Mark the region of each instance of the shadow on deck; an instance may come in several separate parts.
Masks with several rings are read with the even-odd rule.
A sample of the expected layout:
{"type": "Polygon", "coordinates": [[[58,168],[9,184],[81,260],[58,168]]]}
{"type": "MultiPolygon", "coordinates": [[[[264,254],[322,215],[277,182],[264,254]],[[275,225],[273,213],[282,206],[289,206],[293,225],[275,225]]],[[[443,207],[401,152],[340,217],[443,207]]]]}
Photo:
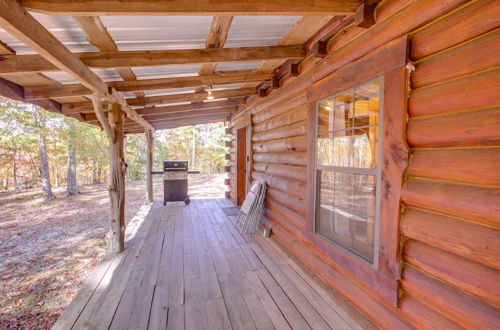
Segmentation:
{"type": "Polygon", "coordinates": [[[127,230],[127,249],[123,253],[104,259],[90,276],[85,285],[75,297],[56,323],[54,329],[232,329],[290,329],[359,329],[369,326],[368,322],[346,302],[331,291],[316,277],[272,239],[264,239],[259,235],[243,236],[234,230],[231,217],[225,215],[221,208],[235,206],[225,199],[192,200],[189,206],[179,203],[171,203],[164,208],[159,201],[148,207],[143,207],[129,224],[127,230]]]}

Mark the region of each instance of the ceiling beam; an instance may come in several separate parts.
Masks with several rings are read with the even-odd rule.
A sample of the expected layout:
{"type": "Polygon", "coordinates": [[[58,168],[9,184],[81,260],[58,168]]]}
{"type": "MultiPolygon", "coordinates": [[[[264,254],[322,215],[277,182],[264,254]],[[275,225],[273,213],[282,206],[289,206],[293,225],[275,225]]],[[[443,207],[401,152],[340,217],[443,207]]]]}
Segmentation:
{"type": "Polygon", "coordinates": [[[236,106],[229,106],[231,107],[214,108],[216,109],[199,110],[187,111],[183,112],[166,114],[145,116],[143,117],[148,121],[152,123],[152,124],[156,122],[161,121],[172,119],[183,118],[190,118],[209,115],[228,114],[235,113],[237,110],[236,106]]]}
{"type": "MultiPolygon", "coordinates": [[[[232,22],[233,18],[232,16],[213,16],[212,22],[210,30],[205,43],[205,49],[218,48],[223,48],[226,41],[230,26],[232,22]]],[[[205,74],[209,74],[214,73],[217,63],[205,63],[201,65],[199,72],[200,75],[205,74]]],[[[205,86],[201,86],[196,88],[195,93],[201,93],[205,91],[205,86]]],[[[193,103],[201,103],[204,101],[196,101],[193,103]]]]}
{"type": "Polygon", "coordinates": [[[34,18],[15,0],[0,0],[0,27],[34,50],[38,52],[44,61],[48,61],[59,69],[71,75],[81,82],[85,87],[110,99],[114,99],[118,103],[122,105],[123,110],[127,113],[128,117],[136,121],[147,129],[152,129],[154,128],[141,117],[131,108],[127,106],[122,96],[108,88],[107,84],[103,81],[78,58],[72,53],[42,25],[34,18]]]}
{"type": "MultiPolygon", "coordinates": [[[[131,106],[150,106],[163,104],[187,102],[207,100],[208,93],[204,92],[205,93],[192,93],[176,94],[152,96],[144,98],[132,98],[126,99],[127,104],[131,106]]],[[[250,88],[248,89],[236,89],[215,91],[211,93],[215,99],[244,97],[257,94],[255,88],[250,88]]],[[[82,113],[91,112],[92,106],[92,102],[79,102],[81,103],[63,104],[62,112],[63,114],[76,113],[82,113]]]]}
{"type": "MultiPolygon", "coordinates": [[[[201,101],[206,100],[208,96],[207,91],[202,93],[191,93],[177,94],[163,95],[153,96],[147,97],[143,99],[136,98],[132,99],[127,99],[127,103],[132,106],[147,106],[159,104],[165,104],[183,102],[201,101]]],[[[249,89],[232,89],[215,91],[211,92],[215,99],[238,97],[243,97],[257,94],[254,88],[249,89]]]]}
{"type": "MultiPolygon", "coordinates": [[[[206,109],[186,111],[180,112],[159,114],[143,116],[143,118],[152,124],[156,122],[175,119],[184,118],[191,118],[210,115],[228,114],[235,113],[237,110],[236,106],[230,106],[228,107],[223,107],[210,109],[206,109]]],[[[98,120],[97,115],[88,113],[83,115],[85,121],[90,122],[97,122],[98,120]]],[[[126,124],[132,122],[126,121],[126,124]]]]}
{"type": "MultiPolygon", "coordinates": [[[[227,48],[205,49],[171,50],[124,51],[108,52],[97,52],[71,53],[56,39],[51,35],[53,40],[46,45],[53,44],[55,40],[59,45],[64,47],[66,57],[70,54],[73,62],[77,61],[93,68],[117,68],[193,64],[251,61],[278,59],[300,59],[305,57],[304,45],[270,46],[227,48]]],[[[62,62],[53,62],[58,58],[46,57],[50,52],[40,52],[41,55],[0,55],[0,73],[33,72],[48,72],[61,70],[65,71],[69,68],[60,66],[62,62]]],[[[9,2],[15,0],[1,0],[9,2]]]]}
{"type": "MultiPolygon", "coordinates": [[[[99,17],[95,16],[77,16],[72,18],[76,21],[86,33],[88,42],[92,44],[97,47],[100,51],[107,52],[111,51],[112,52],[118,51],[118,48],[115,43],[112,37],[104,25],[99,17]]],[[[129,68],[117,68],[116,70],[124,81],[133,81],[137,79],[133,71],[129,68]]],[[[134,94],[139,97],[144,97],[144,93],[138,92],[134,94]]]]}
{"type": "MultiPolygon", "coordinates": [[[[231,114],[216,114],[214,115],[209,115],[201,116],[190,118],[183,118],[171,119],[160,121],[156,121],[151,123],[155,128],[165,126],[181,124],[189,125],[200,124],[206,123],[212,120],[225,120],[230,118],[231,114]]],[[[140,126],[135,123],[125,123],[125,129],[129,129],[140,128],[140,126]]]]}
{"type": "MultiPolygon", "coordinates": [[[[227,37],[233,18],[232,16],[214,16],[213,19],[210,30],[205,43],[205,48],[210,49],[223,48],[226,41],[227,37]]],[[[206,63],[201,66],[200,70],[200,74],[209,74],[214,72],[216,67],[217,63],[206,63]]]]}
{"type": "Polygon", "coordinates": [[[229,100],[217,101],[201,103],[178,105],[169,106],[151,107],[147,107],[140,109],[136,109],[137,113],[143,116],[165,114],[178,113],[186,111],[197,110],[205,110],[223,107],[228,107],[240,105],[245,103],[244,98],[234,98],[229,100]]]}
{"type": "MultiPolygon", "coordinates": [[[[107,84],[121,92],[168,89],[175,88],[197,87],[209,85],[220,85],[263,81],[271,78],[272,74],[252,71],[237,71],[233,72],[223,72],[208,74],[198,76],[152,79],[128,81],[111,82],[107,84]]],[[[66,84],[62,85],[47,85],[28,87],[25,88],[25,98],[29,100],[80,96],[90,95],[92,92],[82,84],[66,84]]]]}
{"type": "Polygon", "coordinates": [[[0,77],[0,95],[14,100],[25,102],[35,105],[39,106],[47,111],[51,112],[60,113],[62,112],[62,108],[61,104],[55,101],[51,100],[26,100],[24,96],[24,87],[21,86],[0,77]]]}
{"type": "Polygon", "coordinates": [[[108,0],[104,1],[94,0],[22,0],[22,5],[32,11],[56,15],[78,16],[127,15],[205,15],[210,16],[265,15],[340,15],[354,12],[359,5],[359,0],[310,0],[306,1],[300,0],[289,1],[277,0],[227,0],[223,1],[191,0],[108,0]]]}
{"type": "MultiPolygon", "coordinates": [[[[228,100],[208,102],[201,104],[185,104],[181,105],[159,106],[150,106],[135,110],[140,115],[145,115],[167,113],[194,110],[208,109],[227,106],[239,105],[245,103],[245,98],[233,98],[228,100]]],[[[78,104],[66,104],[62,106],[62,113],[66,115],[77,114],[94,113],[93,109],[88,102],[81,106],[78,106],[78,104]]]]}

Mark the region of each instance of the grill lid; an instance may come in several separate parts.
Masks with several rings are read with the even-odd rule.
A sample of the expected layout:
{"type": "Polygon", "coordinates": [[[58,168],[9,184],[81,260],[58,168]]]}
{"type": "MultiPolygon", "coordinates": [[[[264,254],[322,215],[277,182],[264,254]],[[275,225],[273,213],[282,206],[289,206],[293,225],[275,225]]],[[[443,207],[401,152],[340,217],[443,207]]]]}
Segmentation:
{"type": "Polygon", "coordinates": [[[164,160],[163,163],[164,171],[187,171],[188,169],[188,161],[184,160],[164,160]]]}

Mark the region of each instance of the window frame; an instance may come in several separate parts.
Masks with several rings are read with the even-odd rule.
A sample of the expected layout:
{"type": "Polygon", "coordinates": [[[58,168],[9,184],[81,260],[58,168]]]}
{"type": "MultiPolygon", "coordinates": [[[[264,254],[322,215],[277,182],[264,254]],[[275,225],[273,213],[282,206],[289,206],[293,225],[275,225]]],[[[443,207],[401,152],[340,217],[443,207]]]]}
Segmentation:
{"type": "Polygon", "coordinates": [[[339,57],[333,57],[332,62],[322,66],[331,69],[327,75],[319,76],[307,87],[307,101],[309,105],[307,119],[308,142],[307,191],[306,196],[307,206],[305,222],[301,229],[301,238],[312,250],[315,255],[323,260],[330,267],[326,270],[334,277],[336,272],[341,272],[358,284],[372,292],[382,300],[394,306],[398,304],[399,282],[401,278],[402,267],[399,224],[403,207],[400,199],[405,170],[408,164],[409,150],[406,140],[406,125],[408,118],[409,73],[407,68],[408,58],[408,35],[403,35],[376,49],[354,56],[349,60],[339,57]],[[315,205],[315,188],[316,134],[310,134],[316,130],[316,101],[366,82],[380,76],[384,76],[383,107],[384,111],[383,128],[379,133],[383,141],[381,148],[382,158],[378,160],[381,167],[380,212],[377,269],[347,252],[346,250],[315,234],[313,230],[315,205]]]}
{"type": "Polygon", "coordinates": [[[382,153],[383,137],[381,133],[383,132],[384,104],[384,94],[385,88],[384,75],[380,75],[368,81],[359,83],[355,85],[337,92],[318,100],[314,103],[315,113],[315,121],[314,130],[309,133],[314,136],[315,140],[313,153],[314,157],[313,163],[311,164],[314,168],[313,187],[313,198],[315,205],[312,216],[313,217],[312,230],[314,234],[319,236],[342,249],[351,256],[365,263],[377,271],[378,267],[379,228],[380,216],[380,195],[381,179],[382,173],[380,163],[382,159],[382,153]],[[350,90],[354,90],[361,86],[376,82],[380,82],[379,93],[379,105],[377,129],[377,158],[376,168],[362,168],[338,166],[326,166],[317,164],[317,159],[318,155],[317,151],[319,117],[318,115],[320,103],[326,100],[332,99],[350,90]],[[360,255],[324,234],[317,231],[317,213],[320,202],[318,194],[318,187],[320,183],[320,177],[317,175],[319,170],[334,173],[345,173],[367,175],[372,175],[376,176],[375,213],[375,218],[373,250],[373,262],[371,263],[360,255]]]}

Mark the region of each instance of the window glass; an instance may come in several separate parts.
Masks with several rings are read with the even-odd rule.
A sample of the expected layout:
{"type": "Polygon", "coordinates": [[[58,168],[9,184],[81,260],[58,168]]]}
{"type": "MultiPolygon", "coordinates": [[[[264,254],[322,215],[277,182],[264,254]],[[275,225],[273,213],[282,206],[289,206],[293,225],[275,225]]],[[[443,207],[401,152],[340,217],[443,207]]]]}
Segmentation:
{"type": "Polygon", "coordinates": [[[318,119],[316,152],[317,156],[317,200],[315,229],[316,233],[338,244],[361,257],[368,262],[373,263],[375,246],[375,225],[377,217],[376,204],[378,175],[378,164],[377,160],[379,124],[381,85],[378,80],[343,92],[326,99],[318,103],[318,119]]]}

